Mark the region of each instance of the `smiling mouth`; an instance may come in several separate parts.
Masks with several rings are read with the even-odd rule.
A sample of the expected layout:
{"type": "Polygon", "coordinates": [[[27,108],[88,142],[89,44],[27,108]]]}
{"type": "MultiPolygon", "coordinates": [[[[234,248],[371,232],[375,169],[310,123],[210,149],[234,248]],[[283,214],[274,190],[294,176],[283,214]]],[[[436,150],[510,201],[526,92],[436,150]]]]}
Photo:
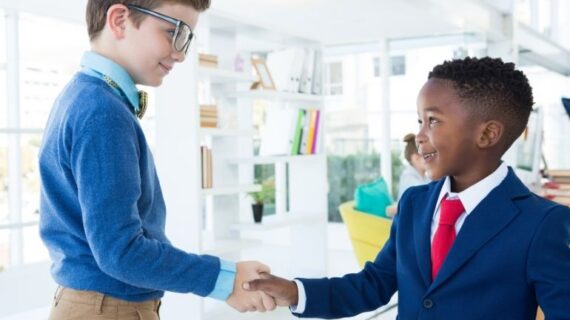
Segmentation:
{"type": "Polygon", "coordinates": [[[424,160],[426,160],[426,161],[434,158],[437,153],[438,152],[432,152],[430,153],[426,153],[422,154],[424,160]]]}
{"type": "Polygon", "coordinates": [[[159,65],[164,71],[168,73],[172,68],[173,67],[169,67],[161,63],[159,63],[159,65]]]}

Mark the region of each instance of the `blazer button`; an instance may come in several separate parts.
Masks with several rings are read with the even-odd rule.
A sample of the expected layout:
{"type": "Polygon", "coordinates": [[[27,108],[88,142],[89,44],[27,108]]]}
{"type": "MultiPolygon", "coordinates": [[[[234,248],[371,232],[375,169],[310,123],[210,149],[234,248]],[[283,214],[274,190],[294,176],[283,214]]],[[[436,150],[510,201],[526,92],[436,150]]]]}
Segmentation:
{"type": "Polygon", "coordinates": [[[433,307],[433,301],[430,299],[425,299],[423,302],[423,304],[424,308],[429,309],[433,307]]]}

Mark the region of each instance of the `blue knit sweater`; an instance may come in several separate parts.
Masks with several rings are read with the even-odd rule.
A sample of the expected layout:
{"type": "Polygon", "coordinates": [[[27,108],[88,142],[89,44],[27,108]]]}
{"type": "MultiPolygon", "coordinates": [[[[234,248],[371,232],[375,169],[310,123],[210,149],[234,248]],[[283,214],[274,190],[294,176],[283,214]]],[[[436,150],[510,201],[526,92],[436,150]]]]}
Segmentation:
{"type": "Polygon", "coordinates": [[[151,153],[141,128],[129,105],[102,80],[78,72],[70,82],[56,101],[45,130],[40,156],[40,171],[42,184],[40,230],[41,236],[49,251],[53,262],[52,275],[58,284],[75,289],[96,291],[129,301],[141,301],[161,298],[164,290],[179,292],[191,292],[204,297],[213,291],[220,269],[220,260],[214,256],[188,254],[172,246],[164,234],[165,220],[165,206],[151,153]]]}

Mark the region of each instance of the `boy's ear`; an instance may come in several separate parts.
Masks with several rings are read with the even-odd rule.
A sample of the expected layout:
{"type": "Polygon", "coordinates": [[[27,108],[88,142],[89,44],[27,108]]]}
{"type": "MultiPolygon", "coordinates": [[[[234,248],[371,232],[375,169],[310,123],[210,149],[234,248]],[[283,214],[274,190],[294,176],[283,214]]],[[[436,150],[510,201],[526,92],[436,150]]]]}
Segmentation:
{"type": "Polygon", "coordinates": [[[504,126],[501,122],[494,120],[483,123],[480,131],[480,135],[477,141],[477,145],[481,148],[487,148],[492,147],[498,144],[501,139],[504,132],[504,126]]]}
{"type": "Polygon", "coordinates": [[[124,5],[120,4],[111,5],[107,11],[107,20],[106,18],[107,25],[113,36],[117,39],[122,39],[124,36],[127,22],[128,18],[129,12],[128,8],[124,5]]]}

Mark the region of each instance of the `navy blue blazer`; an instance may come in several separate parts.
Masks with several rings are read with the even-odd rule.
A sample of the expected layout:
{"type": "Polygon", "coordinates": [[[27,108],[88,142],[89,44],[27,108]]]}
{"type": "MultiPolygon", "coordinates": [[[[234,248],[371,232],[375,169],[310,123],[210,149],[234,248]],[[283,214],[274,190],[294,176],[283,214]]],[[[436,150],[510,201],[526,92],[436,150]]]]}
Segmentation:
{"type": "Polygon", "coordinates": [[[392,226],[390,238],[373,263],[369,261],[361,272],[330,279],[301,279],[307,295],[306,311],[299,317],[340,318],[374,310],[388,302],[393,294],[398,291],[398,319],[511,319],[516,320],[535,319],[538,304],[544,311],[547,319],[570,319],[570,208],[551,202],[530,192],[509,167],[509,173],[502,183],[490,192],[468,216],[457,237],[454,244],[435,281],[431,280],[430,243],[431,223],[437,200],[444,179],[425,185],[411,188],[405,192],[399,204],[399,209],[392,226]]]}

